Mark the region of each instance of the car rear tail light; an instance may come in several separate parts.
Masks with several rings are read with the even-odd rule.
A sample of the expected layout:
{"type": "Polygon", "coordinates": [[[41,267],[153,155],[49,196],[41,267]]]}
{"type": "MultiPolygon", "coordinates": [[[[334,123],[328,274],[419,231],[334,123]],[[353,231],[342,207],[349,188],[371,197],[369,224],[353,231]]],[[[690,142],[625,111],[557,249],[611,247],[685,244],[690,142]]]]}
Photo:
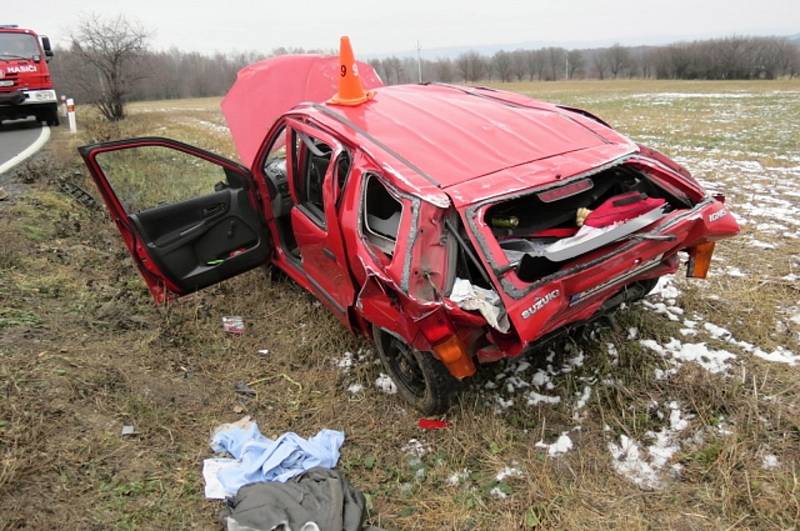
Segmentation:
{"type": "Polygon", "coordinates": [[[689,255],[689,260],[687,270],[687,277],[694,278],[700,278],[705,279],[709,270],[713,253],[715,246],[715,242],[706,242],[688,249],[689,255]]]}
{"type": "Polygon", "coordinates": [[[439,360],[444,363],[451,375],[460,380],[476,373],[476,369],[470,355],[455,331],[449,319],[443,310],[439,308],[419,320],[417,324],[439,360]]]}
{"type": "Polygon", "coordinates": [[[466,377],[472,376],[476,371],[474,363],[457,335],[451,335],[450,337],[432,347],[437,356],[446,366],[449,372],[455,377],[460,380],[466,377]]]}

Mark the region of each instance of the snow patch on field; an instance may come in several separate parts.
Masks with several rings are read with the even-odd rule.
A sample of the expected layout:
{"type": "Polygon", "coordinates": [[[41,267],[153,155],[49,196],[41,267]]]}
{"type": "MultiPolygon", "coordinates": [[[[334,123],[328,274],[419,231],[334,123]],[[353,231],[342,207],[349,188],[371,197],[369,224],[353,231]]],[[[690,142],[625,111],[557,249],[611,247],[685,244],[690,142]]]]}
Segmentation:
{"type": "Polygon", "coordinates": [[[363,385],[359,383],[354,383],[356,384],[352,384],[348,387],[348,391],[351,395],[355,395],[359,394],[364,391],[364,387],[363,385]]]}
{"type": "Polygon", "coordinates": [[[792,365],[796,365],[800,360],[800,356],[780,345],[770,352],[768,352],[746,341],[736,339],[731,332],[724,328],[709,322],[705,322],[703,327],[713,338],[736,346],[748,353],[767,361],[792,365]]]}
{"type": "Polygon", "coordinates": [[[672,367],[666,371],[656,368],[656,379],[662,379],[676,373],[679,367],[686,362],[696,363],[711,373],[724,373],[729,369],[728,361],[737,357],[733,354],[724,350],[717,350],[708,348],[705,343],[682,343],[679,339],[671,338],[669,342],[663,345],[652,339],[640,340],[640,344],[662,356],[672,367]]]}
{"type": "Polygon", "coordinates": [[[386,394],[397,394],[397,389],[396,385],[392,379],[387,375],[381,372],[379,376],[375,381],[375,387],[380,391],[386,394]]]}
{"type": "Polygon", "coordinates": [[[426,443],[415,438],[411,438],[401,449],[404,454],[419,458],[430,452],[430,446],[426,443]]]}
{"type": "Polygon", "coordinates": [[[361,348],[355,353],[350,351],[346,351],[343,353],[341,358],[334,358],[333,362],[338,369],[345,373],[347,373],[355,367],[366,362],[370,358],[372,353],[369,349],[361,348]]]}
{"type": "Polygon", "coordinates": [[[197,119],[196,121],[202,128],[226,135],[231,132],[227,126],[205,120],[197,119]]]}
{"type": "Polygon", "coordinates": [[[498,482],[502,481],[508,478],[522,477],[522,471],[515,466],[506,466],[497,473],[495,479],[498,482]]]}
{"type": "Polygon", "coordinates": [[[779,465],[779,461],[777,457],[773,454],[765,454],[762,458],[762,469],[769,470],[777,468],[779,465]]]}
{"type": "MultiPolygon", "coordinates": [[[[686,429],[692,416],[682,413],[677,402],[673,401],[667,404],[669,411],[669,424],[657,432],[649,431],[644,435],[653,442],[647,446],[623,434],[619,435],[619,443],[609,442],[608,449],[612,457],[612,465],[615,471],[642,488],[649,489],[659,489],[663,487],[663,472],[676,452],[680,449],[679,433],[686,429]]],[[[679,473],[681,465],[675,464],[671,468],[674,473],[679,473]]]]}
{"type": "Polygon", "coordinates": [[[573,443],[568,434],[570,432],[566,431],[561,433],[555,442],[548,444],[541,440],[535,443],[535,447],[545,449],[550,457],[555,457],[567,452],[573,448],[573,443]]]}
{"type": "Polygon", "coordinates": [[[446,481],[449,486],[456,486],[460,484],[465,482],[469,477],[471,473],[470,469],[465,468],[460,471],[455,472],[448,477],[446,481]]]}

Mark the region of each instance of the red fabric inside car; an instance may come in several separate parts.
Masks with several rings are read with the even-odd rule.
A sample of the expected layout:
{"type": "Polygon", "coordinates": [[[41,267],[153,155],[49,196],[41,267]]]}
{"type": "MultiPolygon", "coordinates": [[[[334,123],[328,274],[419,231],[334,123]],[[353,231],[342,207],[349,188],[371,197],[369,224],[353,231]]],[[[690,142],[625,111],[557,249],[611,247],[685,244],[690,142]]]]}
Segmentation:
{"type": "Polygon", "coordinates": [[[615,223],[629,220],[635,218],[656,208],[665,204],[665,200],[661,198],[651,198],[640,192],[630,192],[609,198],[587,216],[583,225],[598,228],[606,227],[615,223]]]}
{"type": "Polygon", "coordinates": [[[573,236],[577,233],[578,229],[577,227],[554,227],[556,228],[543,229],[535,232],[530,235],[530,237],[535,238],[564,238],[573,236]]]}

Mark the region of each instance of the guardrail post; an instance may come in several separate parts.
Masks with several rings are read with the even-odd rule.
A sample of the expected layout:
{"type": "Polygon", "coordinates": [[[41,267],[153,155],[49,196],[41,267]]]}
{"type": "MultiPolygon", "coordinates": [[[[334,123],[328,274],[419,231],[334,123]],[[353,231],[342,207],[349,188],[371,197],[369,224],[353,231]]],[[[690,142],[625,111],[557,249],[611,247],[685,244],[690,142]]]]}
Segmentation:
{"type": "Polygon", "coordinates": [[[67,113],[70,133],[76,133],[77,129],[75,113],[75,104],[73,98],[68,98],[66,101],[67,113]]]}

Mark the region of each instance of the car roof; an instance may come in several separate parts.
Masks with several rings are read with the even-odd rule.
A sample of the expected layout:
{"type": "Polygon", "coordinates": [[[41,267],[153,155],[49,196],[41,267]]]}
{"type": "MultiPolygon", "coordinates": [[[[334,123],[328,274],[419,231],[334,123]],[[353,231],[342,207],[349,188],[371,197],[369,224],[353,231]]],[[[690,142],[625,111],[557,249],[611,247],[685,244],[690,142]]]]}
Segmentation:
{"type": "Polygon", "coordinates": [[[329,104],[307,104],[306,111],[356,144],[368,147],[370,154],[384,164],[394,167],[401,165],[409,169],[402,177],[420,189],[446,190],[505,169],[544,159],[608,144],[622,144],[630,146],[630,141],[607,127],[581,114],[516,94],[484,88],[433,84],[385,86],[375,89],[373,98],[364,104],[349,107],[329,104]]]}

